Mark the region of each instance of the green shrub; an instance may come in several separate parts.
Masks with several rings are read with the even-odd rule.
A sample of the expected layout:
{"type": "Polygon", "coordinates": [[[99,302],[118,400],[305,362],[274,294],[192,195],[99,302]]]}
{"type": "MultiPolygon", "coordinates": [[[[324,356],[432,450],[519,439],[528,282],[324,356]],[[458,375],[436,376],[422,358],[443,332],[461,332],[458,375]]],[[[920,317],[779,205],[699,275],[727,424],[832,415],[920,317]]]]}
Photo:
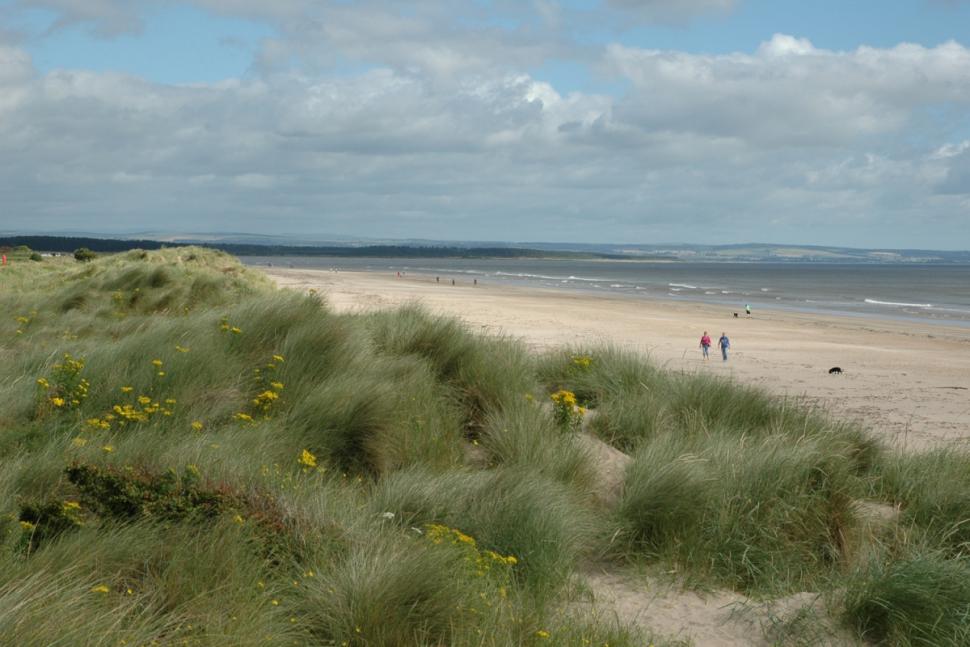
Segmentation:
{"type": "Polygon", "coordinates": [[[91,250],[85,247],[82,247],[75,250],[73,255],[76,261],[81,262],[88,262],[93,260],[97,258],[97,254],[91,250]]]}

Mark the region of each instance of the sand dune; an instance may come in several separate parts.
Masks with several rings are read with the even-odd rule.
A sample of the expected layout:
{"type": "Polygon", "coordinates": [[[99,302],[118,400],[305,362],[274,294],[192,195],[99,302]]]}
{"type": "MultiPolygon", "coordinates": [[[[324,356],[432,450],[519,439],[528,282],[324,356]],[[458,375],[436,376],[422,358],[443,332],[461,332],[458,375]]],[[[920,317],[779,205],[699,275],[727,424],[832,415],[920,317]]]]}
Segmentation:
{"type": "Polygon", "coordinates": [[[647,354],[671,370],[706,371],[764,387],[777,394],[804,398],[836,414],[856,419],[885,440],[910,448],[970,442],[970,329],[892,321],[759,310],[753,317],[734,319],[729,308],[702,304],[658,301],[471,283],[461,277],[453,287],[449,276],[436,284],[433,277],[419,275],[399,279],[392,274],[268,268],[267,273],[281,286],[304,290],[316,289],[339,311],[358,311],[392,307],[408,302],[420,302],[433,311],[459,317],[476,331],[517,336],[536,349],[565,344],[587,345],[608,342],[647,354]],[[732,352],[728,363],[715,356],[704,362],[697,343],[704,329],[716,340],[723,330],[731,338],[732,352]],[[832,365],[846,370],[840,377],[827,374],[832,365]]]}

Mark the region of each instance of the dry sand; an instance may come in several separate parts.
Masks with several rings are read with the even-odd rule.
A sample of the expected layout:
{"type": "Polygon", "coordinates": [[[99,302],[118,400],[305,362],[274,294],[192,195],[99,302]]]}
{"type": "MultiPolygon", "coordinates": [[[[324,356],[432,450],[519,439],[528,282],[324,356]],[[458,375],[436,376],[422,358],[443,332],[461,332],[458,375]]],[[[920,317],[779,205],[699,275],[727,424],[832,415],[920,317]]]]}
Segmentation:
{"type": "Polygon", "coordinates": [[[969,442],[970,431],[970,329],[927,324],[758,309],[749,319],[742,312],[738,320],[727,307],[695,303],[673,302],[483,284],[475,286],[462,277],[454,287],[447,276],[438,285],[432,276],[416,275],[398,279],[394,274],[267,268],[265,272],[281,286],[320,292],[337,311],[369,311],[417,301],[435,312],[459,317],[476,331],[517,336],[537,350],[563,344],[588,345],[608,343],[645,353],[672,370],[707,372],[762,386],[777,394],[804,398],[838,415],[857,420],[880,437],[909,449],[969,442]],[[703,361],[697,342],[706,329],[715,341],[723,330],[732,339],[730,359],[723,363],[713,348],[710,361],[703,361]],[[829,367],[842,366],[844,375],[828,375],[829,367]]]}

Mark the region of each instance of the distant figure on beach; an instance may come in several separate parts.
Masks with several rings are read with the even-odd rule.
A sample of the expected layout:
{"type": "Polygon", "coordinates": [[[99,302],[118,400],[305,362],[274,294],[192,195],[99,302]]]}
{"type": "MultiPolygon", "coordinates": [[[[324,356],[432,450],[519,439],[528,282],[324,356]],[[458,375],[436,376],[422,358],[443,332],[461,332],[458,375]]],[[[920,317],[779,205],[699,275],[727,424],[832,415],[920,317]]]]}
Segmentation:
{"type": "Polygon", "coordinates": [[[751,306],[747,304],[745,305],[745,309],[747,316],[751,316],[752,311],[751,310],[751,306]]]}
{"type": "Polygon", "coordinates": [[[477,286],[477,279],[474,279],[473,281],[473,285],[477,286]]]}
{"type": "Polygon", "coordinates": [[[728,350],[730,347],[730,341],[725,332],[721,332],[723,333],[719,339],[719,348],[721,349],[722,357],[723,361],[727,361],[728,357],[728,350]]]}
{"type": "Polygon", "coordinates": [[[436,283],[440,283],[440,277],[437,277],[436,275],[436,283]]]}
{"type": "Polygon", "coordinates": [[[700,340],[700,346],[702,350],[704,360],[709,360],[709,350],[712,343],[711,338],[705,330],[700,340]]]}
{"type": "Polygon", "coordinates": [[[453,286],[455,285],[455,281],[453,278],[451,281],[451,285],[453,286]]]}

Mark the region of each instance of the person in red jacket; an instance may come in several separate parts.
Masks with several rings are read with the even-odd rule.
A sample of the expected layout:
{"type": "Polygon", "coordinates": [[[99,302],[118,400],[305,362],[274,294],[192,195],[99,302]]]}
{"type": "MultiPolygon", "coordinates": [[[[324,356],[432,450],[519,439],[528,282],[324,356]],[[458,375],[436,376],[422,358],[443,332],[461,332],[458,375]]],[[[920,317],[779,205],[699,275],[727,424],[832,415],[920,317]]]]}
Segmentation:
{"type": "Polygon", "coordinates": [[[709,359],[709,350],[712,344],[711,338],[709,336],[707,331],[704,332],[700,340],[700,346],[702,350],[703,356],[705,360],[709,359]]]}

